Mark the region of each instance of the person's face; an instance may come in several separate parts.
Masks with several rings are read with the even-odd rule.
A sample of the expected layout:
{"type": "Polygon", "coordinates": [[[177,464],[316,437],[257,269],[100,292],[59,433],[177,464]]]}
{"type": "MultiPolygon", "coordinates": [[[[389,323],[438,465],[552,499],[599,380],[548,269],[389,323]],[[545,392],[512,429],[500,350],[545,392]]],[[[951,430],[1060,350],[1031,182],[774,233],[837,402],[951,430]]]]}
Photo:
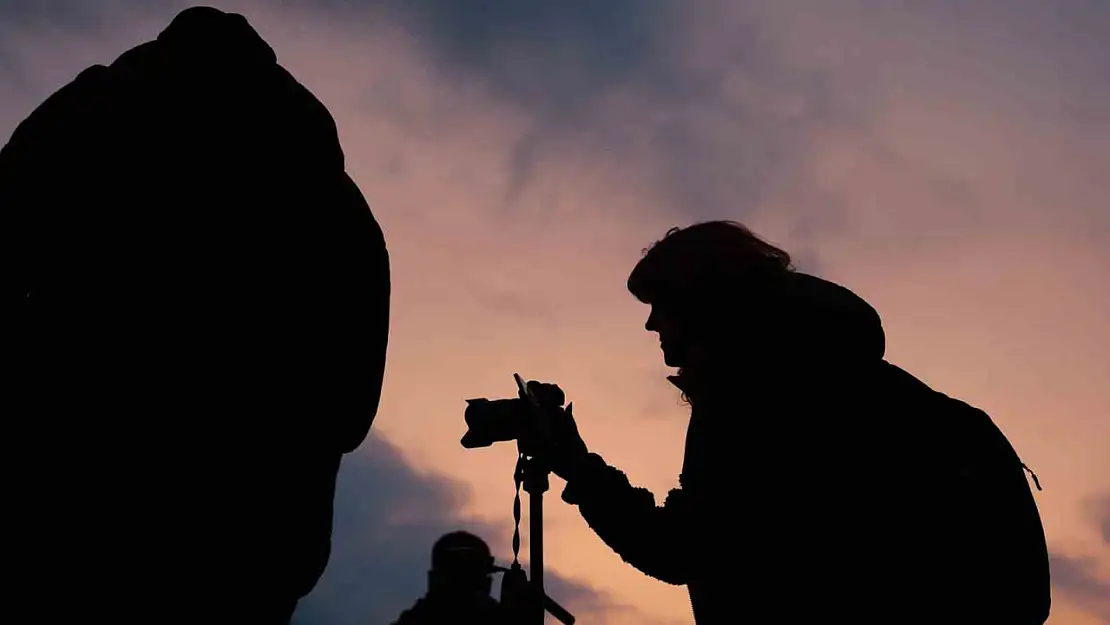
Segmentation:
{"type": "Polygon", "coordinates": [[[644,328],[650,332],[655,332],[658,336],[666,365],[670,367],[680,368],[689,364],[689,358],[691,350],[690,338],[683,330],[674,311],[664,304],[657,302],[650,303],[651,310],[644,328]]]}

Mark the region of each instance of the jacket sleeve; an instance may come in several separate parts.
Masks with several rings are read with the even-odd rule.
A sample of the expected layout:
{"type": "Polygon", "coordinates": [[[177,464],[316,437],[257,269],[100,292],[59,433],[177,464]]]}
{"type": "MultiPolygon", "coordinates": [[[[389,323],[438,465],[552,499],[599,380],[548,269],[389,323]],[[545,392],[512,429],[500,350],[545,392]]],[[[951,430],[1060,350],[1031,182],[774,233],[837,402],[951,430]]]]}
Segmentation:
{"type": "Polygon", "coordinates": [[[687,584],[691,568],[689,542],[691,538],[689,507],[685,495],[681,489],[672,490],[662,506],[657,506],[654,495],[647,489],[633,486],[623,472],[606,464],[598,454],[591,454],[584,470],[564,491],[562,497],[567,503],[576,504],[587,523],[604,542],[628,563],[647,575],[674,585],[687,584]]]}

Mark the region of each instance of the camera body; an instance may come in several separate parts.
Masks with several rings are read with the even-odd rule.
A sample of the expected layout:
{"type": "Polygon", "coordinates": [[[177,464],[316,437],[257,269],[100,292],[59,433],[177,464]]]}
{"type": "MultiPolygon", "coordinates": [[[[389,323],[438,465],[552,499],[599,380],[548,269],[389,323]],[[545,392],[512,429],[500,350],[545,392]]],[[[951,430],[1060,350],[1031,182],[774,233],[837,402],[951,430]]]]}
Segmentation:
{"type": "Polygon", "coordinates": [[[544,426],[542,419],[548,410],[561,408],[566,401],[562,391],[553,385],[536,385],[542,392],[537,392],[518,375],[513,374],[518,386],[519,397],[509,399],[468,399],[464,417],[468,430],[460,441],[463,447],[469,449],[487,447],[497,442],[505,442],[527,438],[529,434],[544,426]]]}

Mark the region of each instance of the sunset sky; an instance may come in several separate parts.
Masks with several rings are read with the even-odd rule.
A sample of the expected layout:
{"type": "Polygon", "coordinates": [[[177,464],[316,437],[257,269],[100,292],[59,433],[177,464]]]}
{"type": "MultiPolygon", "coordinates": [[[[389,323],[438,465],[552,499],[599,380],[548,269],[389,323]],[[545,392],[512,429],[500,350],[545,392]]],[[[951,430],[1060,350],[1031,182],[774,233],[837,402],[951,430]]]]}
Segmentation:
{"type": "MultiPolygon", "coordinates": [[[[431,542],[457,526],[479,530],[506,562],[511,534],[513,446],[467,451],[459,446],[465,397],[513,395],[512,373],[559,383],[567,392],[588,445],[660,497],[677,483],[687,411],[668,382],[655,337],[642,329],[648,311],[627,293],[623,282],[644,248],[671,227],[711,218],[739,219],[793,253],[801,268],[844,284],[871,302],[883,316],[891,360],[942,391],[988,410],[1043,483],[1038,499],[1054,557],[1054,625],[1110,624],[1110,259],[1110,3],[1105,0],[517,0],[294,0],[210,3],[245,15],[276,51],[280,62],[332,111],[351,172],[384,229],[392,257],[394,310],[383,402],[370,439],[346,459],[339,479],[332,564],[294,618],[295,625],[385,625],[422,593],[431,542]]],[[[128,48],[153,38],[185,4],[166,1],[0,0],[0,141],[42,100],[90,64],[108,64],[128,48]]],[[[612,554],[558,495],[563,484],[555,479],[547,508],[547,562],[553,576],[550,592],[589,625],[668,625],[692,622],[685,589],[648,579],[612,554]]]]}

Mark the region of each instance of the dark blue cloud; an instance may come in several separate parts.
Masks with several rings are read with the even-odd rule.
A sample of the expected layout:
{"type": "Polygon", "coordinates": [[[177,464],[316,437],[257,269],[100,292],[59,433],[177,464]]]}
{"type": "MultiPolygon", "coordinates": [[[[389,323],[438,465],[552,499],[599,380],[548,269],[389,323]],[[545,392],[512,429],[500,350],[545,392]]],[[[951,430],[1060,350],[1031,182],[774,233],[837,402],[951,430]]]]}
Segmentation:
{"type": "MultiPolygon", "coordinates": [[[[509,542],[511,501],[506,501],[506,525],[496,525],[462,519],[460,513],[468,495],[464,485],[444,476],[419,474],[406,462],[399,450],[374,432],[358,450],[344,458],[337,485],[332,553],[327,569],[314,591],[303,599],[293,619],[293,625],[386,625],[424,593],[432,543],[443,534],[458,529],[467,529],[487,539],[502,565],[510,561],[509,542]]],[[[629,609],[583,585],[550,573],[544,577],[548,593],[570,609],[586,612],[629,609]]]]}
{"type": "MultiPolygon", "coordinates": [[[[512,212],[547,157],[571,144],[577,150],[618,155],[650,147],[652,163],[628,163],[665,195],[678,223],[700,218],[743,217],[804,154],[804,127],[726,96],[728,72],[743,72],[757,82],[801,99],[810,120],[836,114],[823,76],[791,67],[767,44],[758,19],[736,21],[736,29],[714,63],[693,65],[687,57],[687,33],[694,5],[656,0],[561,1],[429,0],[289,0],[274,4],[211,1],[207,4],[251,12],[299,8],[289,16],[319,15],[346,25],[379,24],[384,19],[408,31],[432,64],[437,80],[482,87],[494,96],[515,104],[532,119],[531,129],[521,136],[507,165],[512,180],[500,205],[512,212]],[[629,95],[634,108],[614,112],[605,104],[616,88],[629,95]],[[731,127],[722,135],[721,122],[731,127]]],[[[139,13],[169,17],[186,4],[173,0],[146,3],[130,0],[95,6],[75,0],[17,1],[0,9],[9,26],[44,24],[86,32],[111,30],[108,20],[139,13]]],[[[740,2],[728,10],[741,10],[750,3],[740,2]]],[[[368,99],[388,96],[368,93],[368,99]]]]}
{"type": "Polygon", "coordinates": [[[102,23],[102,7],[79,0],[5,0],[0,6],[0,19],[9,26],[25,27],[40,25],[46,25],[57,28],[74,29],[85,31],[99,27],[102,23]]]}
{"type": "Polygon", "coordinates": [[[1105,621],[1110,623],[1110,581],[1099,577],[1097,569],[1097,561],[1092,558],[1077,558],[1059,554],[1052,554],[1049,558],[1054,589],[1079,608],[1105,621]]]}
{"type": "MultiPolygon", "coordinates": [[[[857,112],[839,103],[829,74],[799,67],[785,58],[765,22],[768,5],[781,13],[806,10],[807,2],[744,0],[726,3],[653,0],[515,0],[284,0],[279,3],[257,3],[259,11],[293,7],[348,24],[377,23],[384,19],[406,29],[438,70],[438,79],[482,86],[528,111],[535,120],[533,129],[521,137],[509,165],[513,181],[503,199],[507,211],[516,204],[548,152],[569,141],[590,150],[620,154],[635,146],[650,145],[659,156],[656,166],[643,174],[666,192],[677,221],[726,216],[741,218],[791,175],[796,183],[811,146],[808,131],[817,124],[855,124],[857,112]],[[735,72],[774,95],[797,103],[801,114],[788,118],[727,96],[727,76],[735,72]],[[719,49],[711,63],[689,63],[691,18],[712,24],[716,11],[742,14],[742,19],[728,18],[729,32],[716,34],[719,49]],[[642,110],[613,113],[600,105],[615,87],[628,89],[642,110]]],[[[1067,86],[1068,91],[1096,89],[1110,64],[1102,43],[1110,33],[1110,6],[1103,0],[1018,0],[974,3],[940,0],[898,10],[919,25],[967,40],[1014,40],[1062,73],[1077,76],[1067,86]]],[[[186,3],[176,1],[92,3],[75,0],[9,0],[0,5],[0,23],[17,24],[35,22],[87,30],[105,27],[102,16],[110,8],[171,14],[186,3]]],[[[897,31],[888,32],[889,2],[867,0],[833,11],[843,16],[852,11],[880,37],[898,38],[897,31]]],[[[835,222],[840,206],[814,188],[808,197],[798,198],[815,229],[835,222]]],[[[1105,116],[1105,108],[1072,100],[1071,116],[1105,116]]],[[[230,3],[214,0],[208,3],[221,7],[230,3]]]]}
{"type": "Polygon", "coordinates": [[[580,110],[598,90],[634,79],[657,64],[663,53],[669,3],[659,0],[566,0],[561,2],[480,0],[379,0],[382,5],[413,27],[431,52],[450,71],[479,76],[500,92],[550,116],[564,116],[580,110]]]}
{"type": "Polygon", "coordinates": [[[659,158],[642,174],[666,194],[677,220],[744,215],[804,156],[808,124],[848,114],[837,107],[824,74],[789,65],[767,37],[757,11],[746,11],[760,2],[730,2],[725,11],[750,13],[743,19],[729,19],[734,28],[711,63],[693,63],[688,56],[693,19],[713,20],[713,3],[679,3],[660,0],[568,0],[563,2],[476,0],[369,0],[361,3],[338,0],[291,0],[282,4],[342,15],[345,23],[376,22],[384,18],[406,29],[435,68],[438,80],[477,86],[527,112],[533,124],[519,139],[509,163],[511,182],[502,203],[511,211],[548,156],[570,144],[580,150],[618,155],[647,146],[659,158]],[[728,96],[728,75],[742,73],[754,83],[801,103],[806,123],[783,119],[778,114],[728,96]],[[633,109],[611,110],[609,96],[619,89],[633,104],[633,109]]]}
{"type": "Polygon", "coordinates": [[[131,18],[150,15],[165,16],[167,25],[170,18],[179,11],[196,4],[210,4],[219,6],[219,2],[205,3],[190,2],[186,0],[158,0],[154,2],[139,0],[106,0],[94,2],[83,0],[3,0],[0,4],[0,26],[7,28],[36,28],[43,27],[53,30],[65,30],[85,35],[109,33],[120,25],[118,21],[122,18],[131,18]]]}
{"type": "MultiPolygon", "coordinates": [[[[1077,606],[1100,619],[1110,622],[1110,580],[1099,574],[1098,560],[1093,557],[1075,557],[1059,553],[1051,553],[1050,562],[1053,587],[1077,606]]],[[[1110,547],[1110,492],[1091,498],[1088,507],[1093,521],[1105,547],[1110,547]]]]}

